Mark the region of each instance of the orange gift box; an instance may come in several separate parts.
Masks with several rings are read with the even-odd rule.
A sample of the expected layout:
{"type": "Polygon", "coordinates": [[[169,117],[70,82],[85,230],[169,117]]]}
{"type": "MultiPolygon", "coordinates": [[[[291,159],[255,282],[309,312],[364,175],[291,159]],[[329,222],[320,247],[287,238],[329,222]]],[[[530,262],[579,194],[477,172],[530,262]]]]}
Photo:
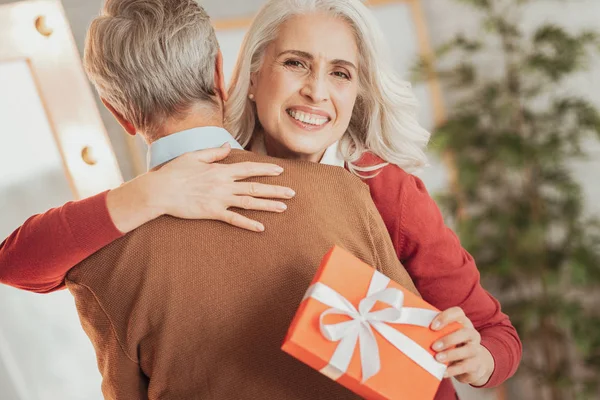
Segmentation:
{"type": "Polygon", "coordinates": [[[440,331],[432,331],[429,327],[432,319],[439,313],[437,309],[380,273],[348,252],[336,246],[325,256],[291,324],[282,348],[286,352],[313,368],[320,371],[357,394],[368,399],[394,399],[433,400],[447,366],[436,361],[431,346],[438,339],[460,328],[458,324],[451,325],[440,331]]]}

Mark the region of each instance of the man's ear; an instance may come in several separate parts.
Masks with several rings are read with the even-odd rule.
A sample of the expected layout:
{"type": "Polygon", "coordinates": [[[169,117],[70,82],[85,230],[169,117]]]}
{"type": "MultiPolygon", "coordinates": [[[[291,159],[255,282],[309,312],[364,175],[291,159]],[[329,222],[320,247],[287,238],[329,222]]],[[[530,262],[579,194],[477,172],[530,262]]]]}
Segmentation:
{"type": "Polygon", "coordinates": [[[132,123],[128,121],[107,101],[103,98],[100,99],[104,105],[113,115],[128,134],[135,136],[136,134],[136,129],[132,123]]]}
{"type": "Polygon", "coordinates": [[[223,58],[222,53],[219,49],[217,56],[215,66],[215,83],[216,89],[220,94],[223,102],[226,102],[228,98],[228,92],[227,92],[224,78],[223,65],[223,58]]]}

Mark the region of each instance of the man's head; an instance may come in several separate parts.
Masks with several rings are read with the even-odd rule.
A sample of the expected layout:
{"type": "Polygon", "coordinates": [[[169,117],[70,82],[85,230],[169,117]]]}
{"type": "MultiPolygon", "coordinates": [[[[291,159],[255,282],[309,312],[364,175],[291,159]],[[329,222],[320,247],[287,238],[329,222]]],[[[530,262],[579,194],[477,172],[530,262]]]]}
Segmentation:
{"type": "Polygon", "coordinates": [[[169,133],[167,126],[177,126],[177,122],[186,120],[195,113],[209,124],[222,124],[223,103],[226,98],[222,69],[222,59],[215,33],[208,16],[196,0],[107,0],[101,15],[93,21],[87,34],[84,56],[84,66],[89,77],[96,87],[104,103],[130,134],[141,133],[149,143],[169,133]]]}

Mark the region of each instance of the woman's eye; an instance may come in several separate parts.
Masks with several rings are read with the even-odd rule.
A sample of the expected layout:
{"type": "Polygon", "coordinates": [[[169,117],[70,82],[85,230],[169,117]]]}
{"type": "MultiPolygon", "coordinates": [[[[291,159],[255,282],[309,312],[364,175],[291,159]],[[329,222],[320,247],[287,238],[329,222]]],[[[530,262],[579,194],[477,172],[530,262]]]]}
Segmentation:
{"type": "Polygon", "coordinates": [[[350,76],[344,72],[340,71],[335,71],[333,74],[337,77],[347,80],[350,80],[350,76]]]}
{"type": "Polygon", "coordinates": [[[284,65],[298,68],[303,68],[304,66],[305,65],[301,62],[300,61],[291,59],[292,60],[286,60],[284,63],[284,65]]]}

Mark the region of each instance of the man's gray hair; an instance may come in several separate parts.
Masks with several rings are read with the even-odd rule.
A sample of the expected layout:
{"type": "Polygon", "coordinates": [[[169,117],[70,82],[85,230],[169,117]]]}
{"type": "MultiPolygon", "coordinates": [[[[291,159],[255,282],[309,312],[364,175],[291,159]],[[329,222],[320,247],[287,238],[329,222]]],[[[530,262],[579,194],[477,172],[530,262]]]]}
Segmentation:
{"type": "Polygon", "coordinates": [[[102,97],[139,130],[151,135],[168,118],[181,118],[197,102],[214,102],[215,90],[215,65],[219,47],[215,32],[205,11],[196,0],[107,0],[100,16],[93,20],[87,35],[84,56],[84,66],[89,77],[102,97]]]}

